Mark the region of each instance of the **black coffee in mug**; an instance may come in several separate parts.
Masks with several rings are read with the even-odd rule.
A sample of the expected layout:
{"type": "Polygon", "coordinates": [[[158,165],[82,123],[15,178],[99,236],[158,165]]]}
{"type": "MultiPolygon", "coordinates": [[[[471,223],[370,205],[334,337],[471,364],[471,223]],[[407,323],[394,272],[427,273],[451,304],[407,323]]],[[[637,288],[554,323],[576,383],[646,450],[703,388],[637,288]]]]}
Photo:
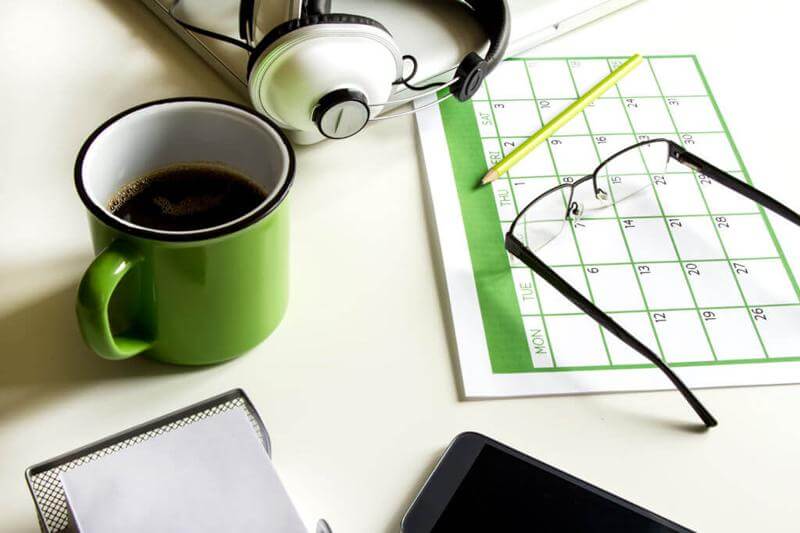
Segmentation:
{"type": "Polygon", "coordinates": [[[109,203],[109,210],[116,216],[130,223],[149,228],[168,231],[192,231],[218,226],[234,220],[252,211],[267,198],[267,193],[260,185],[237,171],[221,164],[200,162],[175,164],[156,170],[125,185],[115,194],[109,203]]]}

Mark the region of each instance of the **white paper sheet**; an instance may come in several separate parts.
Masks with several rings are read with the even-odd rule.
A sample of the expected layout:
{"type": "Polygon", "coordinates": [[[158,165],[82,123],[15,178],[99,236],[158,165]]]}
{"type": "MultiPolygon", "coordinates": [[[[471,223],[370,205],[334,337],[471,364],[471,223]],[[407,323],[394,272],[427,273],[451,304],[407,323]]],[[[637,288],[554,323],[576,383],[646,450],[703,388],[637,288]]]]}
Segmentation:
{"type": "MultiPolygon", "coordinates": [[[[741,179],[751,179],[694,56],[653,56],[492,186],[480,189],[475,186],[487,169],[620,63],[625,58],[517,58],[504,62],[468,105],[449,100],[416,115],[447,288],[464,394],[468,398],[670,389],[673,385],[657,369],[576,308],[547,283],[503,250],[504,232],[526,204],[547,189],[591,173],[603,158],[642,139],[669,138],[741,179]]],[[[663,176],[641,175],[653,188],[619,204],[616,211],[584,220],[537,252],[541,259],[670,364],[689,387],[708,387],[800,382],[800,288],[771,222],[756,204],[677,164],[663,176]]]]}
{"type": "Polygon", "coordinates": [[[195,422],[105,456],[63,473],[61,477],[69,506],[81,533],[193,532],[198,533],[240,532],[265,533],[301,533],[306,531],[268,456],[242,409],[233,409],[195,422]]]}

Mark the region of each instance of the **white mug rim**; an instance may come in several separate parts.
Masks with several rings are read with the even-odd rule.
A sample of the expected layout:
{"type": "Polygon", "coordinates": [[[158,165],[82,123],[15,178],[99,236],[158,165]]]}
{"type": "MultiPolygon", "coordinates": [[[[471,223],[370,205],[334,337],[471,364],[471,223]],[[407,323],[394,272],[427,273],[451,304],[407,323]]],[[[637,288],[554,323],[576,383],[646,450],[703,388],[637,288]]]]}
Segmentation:
{"type": "Polygon", "coordinates": [[[206,240],[230,234],[250,226],[266,217],[276,209],[286,197],[293,182],[295,170],[295,155],[288,138],[273,121],[249,108],[225,100],[202,97],[178,97],[147,102],[127,109],[111,117],[95,129],[84,142],[77,156],[74,172],[75,184],[79,197],[89,212],[105,224],[123,233],[153,240],[180,242],[206,240]],[[85,159],[94,142],[109,128],[124,118],[148,108],[178,103],[205,103],[246,113],[264,124],[283,143],[288,159],[286,173],[276,191],[264,202],[246,214],[231,222],[222,225],[190,231],[169,231],[156,229],[129,223],[113,215],[103,206],[98,204],[87,191],[84,181],[83,170],[85,159]]]}

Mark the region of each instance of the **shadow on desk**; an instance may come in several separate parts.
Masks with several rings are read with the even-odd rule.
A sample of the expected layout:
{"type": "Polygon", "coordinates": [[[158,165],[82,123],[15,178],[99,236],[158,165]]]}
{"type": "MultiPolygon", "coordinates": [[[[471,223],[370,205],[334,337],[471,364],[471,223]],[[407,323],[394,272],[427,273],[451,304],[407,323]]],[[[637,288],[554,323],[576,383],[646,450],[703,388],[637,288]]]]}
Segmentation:
{"type": "MultiPolygon", "coordinates": [[[[65,398],[89,384],[112,380],[127,380],[198,371],[199,370],[161,364],[139,357],[124,361],[108,361],[97,356],[82,342],[74,309],[79,278],[76,274],[72,279],[58,287],[6,311],[0,311],[0,353],[2,360],[0,371],[0,427],[9,416],[19,416],[25,412],[45,408],[49,404],[65,398]]],[[[44,269],[63,269],[70,272],[78,271],[87,265],[90,259],[82,256],[59,264],[49,264],[22,271],[0,272],[0,278],[9,282],[34,279],[44,269]]]]}
{"type": "MultiPolygon", "coordinates": [[[[454,322],[450,305],[445,274],[438,233],[427,179],[427,169],[423,158],[420,154],[418,161],[419,175],[426,229],[428,236],[428,245],[432,260],[432,265],[436,281],[440,311],[446,330],[446,336],[454,380],[459,394],[459,400],[464,400],[465,394],[460,378],[461,374],[454,322]]],[[[422,153],[421,139],[417,133],[418,153],[422,153]]]]}

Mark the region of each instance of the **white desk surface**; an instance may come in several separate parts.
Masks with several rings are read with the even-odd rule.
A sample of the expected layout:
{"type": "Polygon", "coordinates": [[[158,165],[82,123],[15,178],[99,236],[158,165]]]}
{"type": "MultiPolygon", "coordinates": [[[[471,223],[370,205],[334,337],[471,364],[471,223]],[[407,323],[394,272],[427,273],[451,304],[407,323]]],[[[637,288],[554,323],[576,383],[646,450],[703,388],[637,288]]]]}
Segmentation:
{"type": "MultiPolygon", "coordinates": [[[[478,430],[690,527],[703,531],[796,531],[800,513],[796,490],[800,472],[800,386],[708,390],[698,393],[721,422],[707,434],[691,431],[696,418],[676,392],[465,402],[459,401],[430,217],[426,214],[416,134],[412,117],[379,123],[353,139],[298,150],[298,171],[292,197],[292,294],[288,316],[275,334],[251,354],[219,367],[187,371],[140,360],[109,362],[92,355],[79,338],[73,310],[76,283],[92,257],[85,215],[71,183],[74,157],[85,136],[107,116],[144,101],[186,94],[237,98],[211,71],[139,4],[130,0],[89,0],[66,2],[4,2],[0,24],[0,229],[0,530],[15,532],[38,531],[34,509],[23,478],[26,466],[161,414],[234,387],[244,387],[261,413],[273,438],[275,462],[306,520],[325,515],[338,532],[396,532],[403,512],[442,449],[457,432],[478,430]]],[[[535,54],[549,56],[643,53],[697,53],[755,182],[800,210],[797,161],[799,110],[785,100],[797,90],[798,7],[788,0],[753,2],[648,0],[621,13],[542,47],[535,54]]],[[[785,228],[787,251],[794,260],[800,256],[800,232],[785,228]]]]}

